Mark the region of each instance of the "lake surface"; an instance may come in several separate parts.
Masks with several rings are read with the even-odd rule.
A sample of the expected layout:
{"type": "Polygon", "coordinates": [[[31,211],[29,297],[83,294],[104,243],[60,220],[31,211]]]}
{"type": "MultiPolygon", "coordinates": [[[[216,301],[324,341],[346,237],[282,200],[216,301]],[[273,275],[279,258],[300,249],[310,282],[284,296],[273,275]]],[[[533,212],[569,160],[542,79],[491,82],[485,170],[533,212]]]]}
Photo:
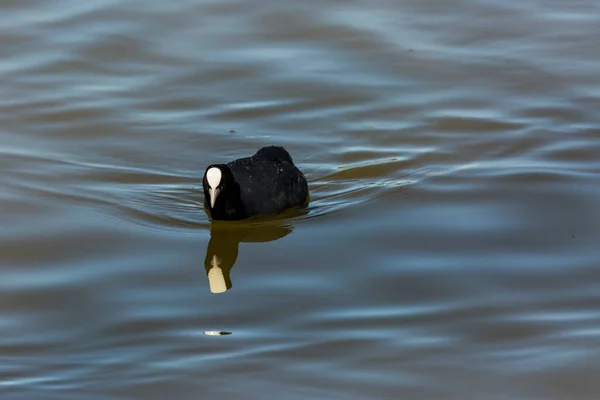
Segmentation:
{"type": "Polygon", "coordinates": [[[0,399],[378,399],[595,400],[600,394],[600,5],[596,0],[562,1],[410,0],[270,2],[230,1],[11,0],[0,3],[0,399]],[[201,177],[206,165],[249,155],[271,143],[285,146],[308,178],[312,201],[306,213],[212,226],[202,206],[201,177]]]}

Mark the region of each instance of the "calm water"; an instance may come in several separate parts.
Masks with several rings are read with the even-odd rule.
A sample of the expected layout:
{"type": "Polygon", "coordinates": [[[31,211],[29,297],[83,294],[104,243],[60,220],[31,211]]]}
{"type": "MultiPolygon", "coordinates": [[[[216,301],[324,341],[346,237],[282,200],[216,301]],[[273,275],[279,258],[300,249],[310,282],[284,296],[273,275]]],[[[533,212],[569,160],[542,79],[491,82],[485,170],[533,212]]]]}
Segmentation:
{"type": "Polygon", "coordinates": [[[0,399],[460,399],[597,399],[600,394],[600,5],[596,0],[562,1],[410,0],[270,2],[230,1],[11,0],[0,3],[0,378],[0,399]],[[306,214],[235,224],[211,224],[202,208],[201,175],[207,164],[248,156],[267,143],[286,146],[309,180],[312,202],[306,214]],[[209,279],[223,279],[229,290],[217,295],[209,279]],[[204,331],[229,331],[228,336],[205,336],[204,331]]]}

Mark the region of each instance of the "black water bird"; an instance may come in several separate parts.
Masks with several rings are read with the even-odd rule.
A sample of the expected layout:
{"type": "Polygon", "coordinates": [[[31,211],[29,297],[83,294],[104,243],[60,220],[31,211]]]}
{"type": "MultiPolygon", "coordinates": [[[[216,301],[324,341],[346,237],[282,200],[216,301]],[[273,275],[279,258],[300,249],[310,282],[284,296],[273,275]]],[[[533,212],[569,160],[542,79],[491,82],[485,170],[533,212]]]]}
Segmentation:
{"type": "Polygon", "coordinates": [[[205,198],[205,207],[213,220],[240,220],[259,215],[277,214],[291,208],[307,206],[308,200],[308,187],[306,179],[302,173],[294,164],[290,154],[282,147],[271,146],[261,148],[257,153],[250,157],[241,158],[225,164],[214,164],[207,167],[203,179],[203,186],[205,198]]]}

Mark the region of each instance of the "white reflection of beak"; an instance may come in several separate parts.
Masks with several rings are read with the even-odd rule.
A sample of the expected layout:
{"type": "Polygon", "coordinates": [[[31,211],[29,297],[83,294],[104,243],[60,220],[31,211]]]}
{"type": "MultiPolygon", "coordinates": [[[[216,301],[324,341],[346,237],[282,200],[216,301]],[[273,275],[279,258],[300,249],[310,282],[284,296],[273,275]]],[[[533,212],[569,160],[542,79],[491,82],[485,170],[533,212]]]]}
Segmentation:
{"type": "Polygon", "coordinates": [[[212,268],[208,271],[209,286],[211,293],[223,293],[228,290],[226,284],[224,274],[222,270],[219,265],[220,265],[221,260],[214,254],[211,262],[212,268]]]}
{"type": "Polygon", "coordinates": [[[217,197],[219,193],[219,189],[218,188],[212,189],[214,188],[209,187],[209,193],[211,208],[214,208],[215,202],[217,197]]]}

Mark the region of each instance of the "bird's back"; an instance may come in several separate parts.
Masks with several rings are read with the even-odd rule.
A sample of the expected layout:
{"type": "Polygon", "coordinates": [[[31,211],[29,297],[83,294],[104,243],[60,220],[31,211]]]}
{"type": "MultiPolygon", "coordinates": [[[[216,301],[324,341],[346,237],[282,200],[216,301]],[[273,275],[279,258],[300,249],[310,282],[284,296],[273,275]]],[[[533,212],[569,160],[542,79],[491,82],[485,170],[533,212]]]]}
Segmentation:
{"type": "Polygon", "coordinates": [[[239,159],[227,164],[240,188],[241,199],[248,215],[273,214],[281,212],[289,208],[306,205],[308,189],[306,180],[302,173],[293,163],[289,153],[281,147],[272,146],[263,148],[253,156],[239,159]]]}

